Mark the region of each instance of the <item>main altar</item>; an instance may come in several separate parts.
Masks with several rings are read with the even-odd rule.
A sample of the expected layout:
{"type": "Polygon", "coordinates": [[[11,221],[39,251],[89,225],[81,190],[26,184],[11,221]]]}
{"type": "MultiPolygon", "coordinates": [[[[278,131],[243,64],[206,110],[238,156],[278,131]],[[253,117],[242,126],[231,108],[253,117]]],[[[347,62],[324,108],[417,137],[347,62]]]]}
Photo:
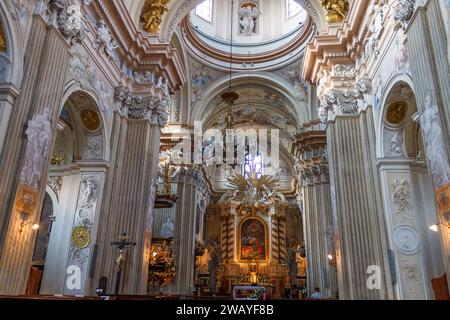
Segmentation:
{"type": "Polygon", "coordinates": [[[281,297],[284,293],[284,289],[290,282],[287,262],[286,227],[285,210],[287,206],[283,194],[276,191],[277,180],[268,176],[260,176],[252,172],[249,176],[235,175],[229,179],[229,186],[230,190],[223,195],[218,204],[217,208],[220,213],[221,222],[220,229],[220,262],[218,269],[216,283],[219,292],[224,295],[236,295],[236,287],[246,287],[251,286],[265,289],[265,295],[272,297],[281,297]]]}

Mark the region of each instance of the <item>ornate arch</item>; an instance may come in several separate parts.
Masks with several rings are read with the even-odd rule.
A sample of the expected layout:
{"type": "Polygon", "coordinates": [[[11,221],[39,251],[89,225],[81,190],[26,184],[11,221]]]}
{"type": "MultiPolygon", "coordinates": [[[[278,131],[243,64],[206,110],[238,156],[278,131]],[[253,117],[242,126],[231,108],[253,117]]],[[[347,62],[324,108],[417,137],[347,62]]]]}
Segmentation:
{"type": "Polygon", "coordinates": [[[100,132],[102,137],[102,149],[103,159],[101,160],[109,161],[110,157],[110,152],[109,143],[107,143],[110,139],[108,127],[108,117],[105,113],[101,111],[100,104],[98,96],[94,93],[90,91],[84,89],[78,84],[72,84],[65,88],[65,91],[59,111],[60,115],[62,111],[67,102],[73,97],[78,94],[82,94],[86,96],[90,100],[92,108],[100,117],[101,125],[97,132],[100,132]]]}
{"type": "Polygon", "coordinates": [[[404,85],[410,89],[415,97],[416,96],[414,88],[414,85],[410,76],[406,74],[400,74],[390,79],[383,91],[382,97],[380,100],[380,108],[378,114],[376,125],[376,133],[377,138],[376,149],[377,158],[382,158],[386,157],[384,148],[385,146],[385,142],[386,114],[389,103],[388,103],[394,89],[400,85],[404,85]]]}
{"type": "MultiPolygon", "coordinates": [[[[237,85],[243,81],[261,84],[275,90],[286,98],[294,108],[293,110],[286,110],[293,115],[298,125],[309,121],[308,111],[304,108],[297,108],[300,102],[293,97],[288,93],[293,91],[292,85],[276,77],[272,74],[266,74],[262,73],[260,74],[254,74],[250,77],[245,74],[235,74],[232,79],[233,85],[237,85]]],[[[202,103],[194,105],[189,116],[189,122],[192,123],[195,121],[201,121],[206,109],[217,93],[227,88],[229,82],[229,77],[225,76],[207,88],[202,96],[209,98],[207,99],[202,99],[202,103]]]]}

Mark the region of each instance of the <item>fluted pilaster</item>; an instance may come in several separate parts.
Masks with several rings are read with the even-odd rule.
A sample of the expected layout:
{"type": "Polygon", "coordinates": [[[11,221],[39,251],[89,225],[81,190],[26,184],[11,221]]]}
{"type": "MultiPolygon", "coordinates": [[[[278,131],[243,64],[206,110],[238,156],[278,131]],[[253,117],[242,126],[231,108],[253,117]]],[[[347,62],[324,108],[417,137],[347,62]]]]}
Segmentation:
{"type": "Polygon", "coordinates": [[[159,156],[159,149],[160,129],[158,125],[142,119],[125,119],[115,112],[114,117],[112,144],[112,164],[105,188],[106,192],[104,198],[100,220],[99,234],[97,241],[99,252],[93,266],[95,275],[90,291],[94,291],[100,278],[104,276],[108,278],[108,292],[113,292],[117,269],[116,260],[119,253],[117,248],[109,243],[118,240],[118,236],[125,232],[130,237],[130,241],[136,241],[136,246],[127,249],[122,274],[120,293],[136,295],[147,293],[149,256],[151,247],[153,210],[156,190],[155,186],[159,156]]]}
{"type": "MultiPolygon", "coordinates": [[[[449,175],[450,169],[450,109],[448,105],[450,98],[450,68],[448,58],[448,41],[439,1],[428,1],[425,7],[419,7],[412,19],[406,32],[408,37],[408,46],[412,76],[415,85],[414,89],[416,96],[419,114],[423,115],[426,109],[433,110],[434,114],[433,127],[425,129],[422,123],[422,127],[424,137],[431,137],[430,140],[437,141],[438,138],[443,145],[439,151],[435,146],[432,151],[428,146],[430,142],[425,141],[426,152],[428,157],[428,166],[433,180],[433,184],[437,194],[441,194],[439,188],[443,189],[445,194],[445,189],[450,187],[449,175]],[[439,159],[438,169],[434,169],[433,160],[439,159]],[[442,129],[441,140],[439,136],[439,125],[442,129]],[[424,41],[426,41],[426,46],[424,51],[424,41]]],[[[450,283],[450,234],[446,228],[441,228],[441,241],[443,249],[443,254],[448,282],[450,283]]],[[[444,224],[450,223],[443,218],[441,213],[441,219],[444,224]]]]}
{"type": "Polygon", "coordinates": [[[333,212],[338,227],[337,258],[339,289],[340,299],[385,299],[392,298],[392,291],[388,263],[388,250],[386,228],[382,204],[380,186],[377,169],[375,162],[374,137],[374,132],[371,108],[358,115],[337,117],[334,122],[330,122],[327,131],[332,194],[333,212]],[[368,283],[374,284],[369,288],[368,283]]]}
{"type": "MultiPolygon", "coordinates": [[[[4,200],[0,209],[0,250],[1,254],[0,263],[0,294],[7,294],[16,295],[25,293],[30,269],[36,234],[28,226],[21,235],[18,231],[22,220],[19,213],[14,206],[18,188],[20,172],[24,164],[24,156],[26,141],[24,133],[28,122],[35,114],[43,114],[44,110],[48,111],[53,134],[56,128],[56,123],[60,113],[65,82],[69,63],[69,53],[67,44],[54,27],[50,27],[39,17],[34,17],[25,60],[24,77],[20,95],[12,113],[7,134],[8,138],[3,151],[0,167],[0,198],[4,200]]],[[[29,218],[30,222],[39,221],[40,210],[44,195],[47,172],[42,172],[36,190],[36,201],[29,218]]],[[[45,158],[39,160],[45,163],[49,162],[51,147],[47,154],[40,155],[45,158]]]]}
{"type": "Polygon", "coordinates": [[[174,294],[189,296],[193,294],[195,263],[195,245],[196,205],[196,189],[194,183],[194,179],[195,169],[191,167],[180,167],[173,179],[177,184],[177,196],[178,198],[176,206],[174,250],[176,267],[176,277],[174,285],[174,294]]]}
{"type": "Polygon", "coordinates": [[[335,268],[331,266],[328,257],[329,253],[334,256],[335,246],[334,234],[329,234],[328,230],[333,228],[330,189],[328,174],[328,162],[326,154],[326,133],[323,126],[318,121],[304,125],[303,132],[298,135],[297,140],[297,153],[298,157],[296,166],[303,191],[305,243],[307,252],[308,280],[308,286],[311,292],[318,287],[325,296],[334,296],[337,290],[336,275],[335,268]]]}

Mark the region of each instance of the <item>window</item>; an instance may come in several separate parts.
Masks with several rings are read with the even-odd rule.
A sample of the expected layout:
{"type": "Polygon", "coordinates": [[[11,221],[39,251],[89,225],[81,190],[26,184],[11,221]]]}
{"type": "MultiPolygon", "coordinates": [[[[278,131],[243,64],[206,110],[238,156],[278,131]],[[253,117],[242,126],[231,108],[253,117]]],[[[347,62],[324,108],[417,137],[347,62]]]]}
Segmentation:
{"type": "Polygon", "coordinates": [[[245,158],[244,170],[244,174],[245,178],[248,178],[253,171],[255,173],[257,178],[259,178],[264,174],[263,171],[263,158],[261,154],[259,152],[255,155],[254,156],[249,153],[251,152],[247,152],[245,158]]]}
{"type": "Polygon", "coordinates": [[[196,15],[210,22],[212,21],[212,0],[206,0],[200,4],[196,7],[196,15]]]}
{"type": "Polygon", "coordinates": [[[302,11],[302,7],[296,1],[292,0],[287,0],[287,15],[288,19],[289,19],[300,13],[302,11]]]}

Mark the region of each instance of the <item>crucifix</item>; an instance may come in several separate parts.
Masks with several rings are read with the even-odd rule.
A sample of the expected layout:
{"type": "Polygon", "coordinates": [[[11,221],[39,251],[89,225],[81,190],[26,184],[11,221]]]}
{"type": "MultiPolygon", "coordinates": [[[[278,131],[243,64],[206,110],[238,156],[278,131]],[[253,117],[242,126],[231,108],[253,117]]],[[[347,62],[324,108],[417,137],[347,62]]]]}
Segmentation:
{"type": "Polygon", "coordinates": [[[121,276],[124,262],[125,258],[124,255],[124,251],[129,248],[136,245],[136,242],[129,242],[129,237],[127,233],[123,233],[123,234],[119,236],[119,241],[113,242],[110,244],[116,246],[119,250],[119,255],[116,261],[118,268],[116,275],[115,290],[115,295],[118,295],[119,291],[121,276]]]}

